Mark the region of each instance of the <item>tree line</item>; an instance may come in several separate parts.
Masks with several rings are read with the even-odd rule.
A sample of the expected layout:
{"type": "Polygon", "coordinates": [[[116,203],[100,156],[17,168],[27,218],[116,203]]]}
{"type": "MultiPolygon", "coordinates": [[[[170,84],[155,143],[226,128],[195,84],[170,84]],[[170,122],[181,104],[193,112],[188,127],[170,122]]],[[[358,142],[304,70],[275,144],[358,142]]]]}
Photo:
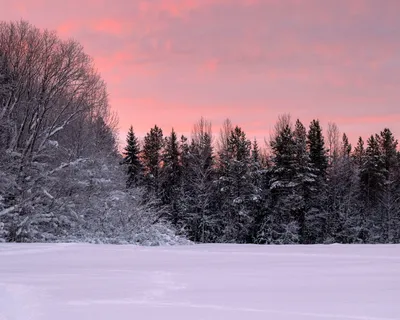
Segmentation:
{"type": "Polygon", "coordinates": [[[390,130],[386,128],[379,133],[370,136],[365,143],[361,136],[354,148],[350,143],[346,134],[340,135],[338,127],[333,123],[329,123],[326,138],[318,120],[312,120],[307,129],[300,120],[292,121],[290,115],[282,115],[278,119],[266,149],[260,148],[256,140],[250,141],[242,129],[226,120],[217,140],[213,137],[210,122],[202,118],[194,127],[190,139],[184,136],[179,137],[175,131],[164,137],[161,129],[156,124],[140,142],[131,126],[128,133],[123,162],[126,169],[126,188],[145,188],[147,200],[161,212],[160,219],[167,219],[179,232],[195,242],[219,242],[273,244],[360,243],[391,243],[400,241],[400,154],[397,150],[397,141],[390,130]]]}
{"type": "Polygon", "coordinates": [[[351,146],[345,133],[340,138],[337,126],[329,124],[325,140],[319,120],[313,120],[307,128],[298,120],[293,123],[287,114],[279,118],[266,149],[258,146],[257,141],[250,141],[243,130],[226,120],[217,138],[213,136],[210,122],[204,119],[195,124],[190,137],[179,136],[173,129],[166,137],[158,126],[154,126],[141,142],[135,135],[133,128],[129,131],[123,156],[118,149],[116,116],[111,112],[105,83],[96,70],[93,62],[77,41],[59,39],[55,32],[39,29],[24,21],[14,22],[0,22],[0,241],[79,241],[146,244],[186,243],[186,238],[196,242],[275,243],[383,243],[400,242],[400,159],[396,140],[389,129],[373,135],[365,142],[360,138],[356,146],[351,146]]]}

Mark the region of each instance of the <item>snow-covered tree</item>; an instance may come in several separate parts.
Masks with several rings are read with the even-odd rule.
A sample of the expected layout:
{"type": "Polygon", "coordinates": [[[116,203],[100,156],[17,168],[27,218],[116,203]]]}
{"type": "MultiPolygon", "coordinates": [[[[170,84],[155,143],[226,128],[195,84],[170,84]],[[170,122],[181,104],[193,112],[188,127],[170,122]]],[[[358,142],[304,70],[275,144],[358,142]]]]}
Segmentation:
{"type": "Polygon", "coordinates": [[[182,164],[181,166],[179,144],[177,136],[174,130],[172,128],[171,134],[165,138],[164,147],[161,158],[163,164],[160,173],[160,191],[162,204],[168,206],[170,218],[173,224],[178,226],[182,221],[182,211],[180,207],[181,195],[182,164]]]}
{"type": "Polygon", "coordinates": [[[137,188],[126,190],[125,174],[119,164],[123,160],[117,151],[116,118],[111,111],[108,103],[106,87],[96,70],[90,57],[84,53],[81,45],[74,40],[60,40],[54,32],[37,29],[25,21],[13,23],[0,23],[0,241],[79,241],[124,242],[156,244],[162,242],[175,242],[173,228],[161,218],[162,212],[150,208],[149,204],[143,202],[144,192],[137,188]]]}
{"type": "Polygon", "coordinates": [[[296,144],[290,116],[280,116],[275,126],[275,131],[270,143],[273,156],[272,158],[273,164],[270,170],[271,172],[270,188],[271,194],[271,208],[269,213],[265,216],[263,226],[260,233],[267,243],[295,243],[299,241],[299,232],[298,213],[304,205],[304,200],[302,196],[298,191],[299,185],[299,181],[297,181],[298,170],[296,149],[300,146],[296,144]]]}
{"type": "Polygon", "coordinates": [[[192,131],[191,142],[187,153],[188,165],[183,176],[184,193],[183,200],[185,205],[184,214],[185,223],[190,239],[197,242],[214,242],[219,235],[218,228],[220,219],[214,207],[213,196],[214,163],[212,127],[208,120],[201,118],[194,126],[192,131]]]}
{"type": "Polygon", "coordinates": [[[218,197],[218,209],[221,215],[222,241],[233,242],[247,242],[249,235],[249,228],[252,218],[249,208],[249,202],[253,200],[251,196],[253,189],[250,170],[251,162],[251,143],[247,138],[245,132],[237,126],[231,130],[223,149],[219,150],[217,173],[218,178],[216,181],[217,191],[215,195],[218,197]]]}

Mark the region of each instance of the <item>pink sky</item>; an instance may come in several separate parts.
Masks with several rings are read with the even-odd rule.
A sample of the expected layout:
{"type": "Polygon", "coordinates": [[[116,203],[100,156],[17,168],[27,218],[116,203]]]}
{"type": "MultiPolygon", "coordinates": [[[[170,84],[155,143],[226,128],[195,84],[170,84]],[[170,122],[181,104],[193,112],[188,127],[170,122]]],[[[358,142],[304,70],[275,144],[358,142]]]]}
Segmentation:
{"type": "Polygon", "coordinates": [[[55,29],[63,39],[71,37],[82,43],[86,52],[92,56],[98,69],[108,85],[111,106],[119,115],[121,136],[125,135],[131,124],[139,136],[143,136],[155,124],[160,125],[167,134],[173,126],[178,133],[189,134],[193,125],[202,115],[213,122],[213,131],[217,133],[222,122],[228,117],[243,128],[250,139],[256,137],[261,140],[268,137],[279,114],[290,112],[293,118],[299,117],[307,127],[312,118],[318,118],[326,129],[328,121],[334,122],[355,141],[359,135],[365,137],[388,126],[398,138],[400,134],[400,1],[396,0],[325,0],[149,0],[145,1],[103,0],[0,0],[0,20],[27,20],[39,28],[55,29]]]}

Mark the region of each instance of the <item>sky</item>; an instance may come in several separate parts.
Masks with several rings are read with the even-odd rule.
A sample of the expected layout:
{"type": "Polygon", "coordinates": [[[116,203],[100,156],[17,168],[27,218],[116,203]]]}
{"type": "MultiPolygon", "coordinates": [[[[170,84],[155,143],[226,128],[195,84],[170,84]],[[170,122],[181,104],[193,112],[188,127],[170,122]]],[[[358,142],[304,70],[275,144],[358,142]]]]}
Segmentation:
{"type": "Polygon", "coordinates": [[[225,118],[230,118],[233,124],[241,126],[249,138],[268,139],[279,114],[290,113],[293,119],[299,118],[307,127],[312,119],[319,119],[326,130],[328,122],[333,122],[354,141],[360,136],[366,137],[388,126],[398,138],[400,134],[400,44],[400,0],[307,0],[130,0],[0,0],[0,21],[26,20],[40,28],[56,30],[61,38],[74,38],[84,46],[85,52],[93,57],[95,65],[107,84],[112,110],[118,114],[120,135],[123,141],[130,124],[141,138],[157,123],[167,135],[173,128],[180,134],[190,135],[193,124],[203,117],[211,121],[216,135],[225,118]]]}

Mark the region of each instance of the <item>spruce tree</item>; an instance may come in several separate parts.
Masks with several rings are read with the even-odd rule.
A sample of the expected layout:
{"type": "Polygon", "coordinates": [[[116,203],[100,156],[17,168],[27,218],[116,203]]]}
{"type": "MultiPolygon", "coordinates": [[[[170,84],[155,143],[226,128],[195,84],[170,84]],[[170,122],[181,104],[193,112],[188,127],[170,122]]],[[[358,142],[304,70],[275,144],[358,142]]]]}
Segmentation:
{"type": "Polygon", "coordinates": [[[163,139],[163,133],[161,129],[156,124],[144,138],[143,157],[143,162],[145,173],[145,183],[149,193],[149,195],[155,195],[157,198],[159,195],[160,179],[159,175],[160,171],[161,157],[161,152],[164,144],[163,139]]]}
{"type": "Polygon", "coordinates": [[[316,169],[317,169],[320,176],[325,176],[328,165],[327,151],[325,148],[325,144],[321,126],[318,120],[312,120],[309,129],[308,133],[307,140],[311,162],[316,169]]]}
{"type": "Polygon", "coordinates": [[[340,151],[340,155],[343,157],[349,158],[351,154],[352,149],[352,145],[350,144],[347,136],[346,133],[343,133],[341,146],[340,151]]]}
{"type": "Polygon", "coordinates": [[[179,147],[180,158],[180,162],[182,169],[182,174],[183,176],[187,175],[188,169],[189,171],[190,161],[190,147],[188,142],[188,138],[186,136],[182,135],[180,140],[179,147]]]}
{"type": "Polygon", "coordinates": [[[400,188],[399,165],[397,155],[397,148],[398,142],[394,137],[390,129],[386,128],[380,132],[379,141],[380,148],[384,165],[384,173],[385,179],[382,193],[379,198],[379,206],[378,213],[381,217],[380,221],[381,223],[381,230],[379,230],[380,238],[380,242],[393,242],[400,239],[398,237],[398,232],[396,232],[396,226],[400,221],[400,198],[399,194],[400,188]]]}
{"type": "Polygon", "coordinates": [[[214,174],[214,158],[212,140],[211,123],[202,118],[195,125],[193,129],[191,142],[188,153],[190,162],[187,172],[183,178],[185,182],[185,213],[184,217],[190,239],[196,242],[214,242],[221,234],[219,217],[219,213],[215,208],[215,188],[213,184],[214,174]]]}
{"type": "Polygon", "coordinates": [[[385,160],[381,151],[379,139],[379,135],[371,135],[367,142],[367,146],[365,154],[365,160],[362,165],[360,171],[361,185],[362,195],[364,200],[367,207],[375,206],[378,202],[380,196],[383,189],[386,176],[385,160]]]}
{"type": "Polygon", "coordinates": [[[126,166],[127,170],[127,175],[128,175],[126,183],[128,188],[132,187],[137,185],[141,179],[142,173],[142,165],[139,157],[140,153],[140,149],[138,140],[135,134],[132,125],[129,129],[126,140],[126,146],[123,153],[123,159],[122,163],[126,166]]]}
{"type": "Polygon", "coordinates": [[[296,185],[297,201],[296,211],[294,211],[294,216],[297,221],[299,228],[300,240],[302,243],[306,243],[310,242],[309,237],[311,236],[307,233],[306,226],[306,221],[307,213],[313,209],[311,200],[313,195],[317,192],[316,180],[317,174],[317,170],[312,165],[310,157],[307,148],[307,134],[304,125],[297,119],[293,135],[294,136],[295,164],[295,172],[294,181],[296,185]]]}
{"type": "Polygon", "coordinates": [[[354,164],[354,160],[351,156],[351,145],[346,134],[344,132],[339,150],[339,154],[336,162],[330,168],[328,172],[328,180],[327,184],[328,190],[329,207],[328,211],[331,218],[330,233],[331,239],[336,242],[345,243],[350,243],[357,242],[357,226],[360,226],[359,211],[359,205],[357,197],[358,191],[358,178],[356,168],[354,164]]]}
{"type": "Polygon", "coordinates": [[[382,155],[384,163],[384,167],[386,170],[385,175],[388,180],[391,171],[396,167],[397,161],[397,149],[398,141],[394,137],[390,129],[386,128],[380,132],[378,139],[379,145],[382,155]]]}
{"type": "Polygon", "coordinates": [[[223,238],[221,240],[225,242],[245,242],[248,240],[251,217],[249,213],[249,200],[252,189],[251,184],[250,168],[251,150],[251,143],[247,138],[245,133],[240,127],[236,126],[228,135],[224,150],[220,150],[218,168],[218,180],[216,181],[219,191],[219,209],[222,215],[223,238]]]}
{"type": "Polygon", "coordinates": [[[266,200],[268,196],[267,187],[268,186],[266,170],[263,166],[262,159],[261,151],[259,147],[256,139],[254,139],[252,146],[251,154],[250,175],[252,190],[250,197],[249,205],[249,209],[252,219],[252,224],[250,228],[249,237],[249,242],[258,242],[258,234],[266,212],[265,208],[266,200]]]}
{"type": "Polygon", "coordinates": [[[162,162],[163,164],[160,175],[161,185],[161,200],[163,205],[168,205],[172,222],[174,225],[178,225],[181,221],[181,211],[179,206],[180,198],[182,170],[180,160],[179,141],[173,128],[169,137],[165,137],[164,148],[162,155],[162,162]]]}
{"type": "Polygon", "coordinates": [[[310,209],[307,214],[305,223],[306,225],[305,229],[309,237],[307,243],[321,243],[332,236],[332,222],[335,218],[327,212],[328,206],[328,200],[326,179],[328,164],[328,158],[321,126],[318,120],[312,120],[307,136],[307,142],[311,164],[315,171],[316,179],[313,185],[314,189],[319,191],[312,194],[309,200],[310,209]]]}
{"type": "Polygon", "coordinates": [[[281,117],[278,121],[275,127],[276,132],[270,143],[273,155],[272,159],[273,165],[270,170],[271,179],[270,180],[271,208],[267,213],[259,233],[260,242],[273,243],[297,243],[299,240],[299,234],[298,211],[303,205],[303,200],[297,189],[299,188],[299,181],[296,180],[298,169],[296,155],[296,144],[290,118],[281,117]]]}
{"type": "Polygon", "coordinates": [[[364,139],[363,141],[362,137],[359,137],[357,144],[352,155],[353,158],[356,165],[360,166],[359,167],[363,165],[365,154],[364,139]]]}
{"type": "Polygon", "coordinates": [[[382,232],[384,228],[384,219],[380,204],[384,196],[388,173],[385,166],[385,157],[381,145],[381,139],[380,135],[376,134],[375,135],[371,135],[367,142],[364,160],[360,168],[360,199],[363,203],[362,232],[360,237],[363,242],[377,242],[381,241],[382,232]]]}

